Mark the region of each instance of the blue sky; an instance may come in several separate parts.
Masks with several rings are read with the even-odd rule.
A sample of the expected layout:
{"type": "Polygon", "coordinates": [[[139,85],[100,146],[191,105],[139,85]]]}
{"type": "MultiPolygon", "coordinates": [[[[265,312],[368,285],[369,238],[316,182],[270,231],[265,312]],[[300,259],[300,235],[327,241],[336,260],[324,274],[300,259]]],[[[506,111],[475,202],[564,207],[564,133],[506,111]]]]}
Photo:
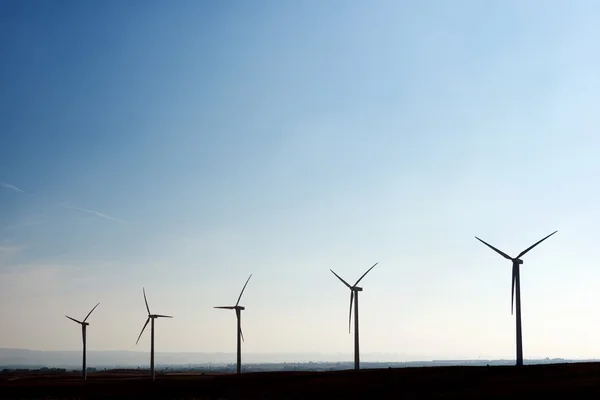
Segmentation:
{"type": "Polygon", "coordinates": [[[597,104],[600,100],[600,5],[591,1],[372,1],[314,1],[296,3],[271,1],[218,3],[198,2],[3,2],[0,8],[0,134],[0,320],[0,347],[67,350],[81,348],[78,328],[63,316],[83,317],[98,301],[102,303],[91,317],[88,349],[147,351],[148,336],[133,346],[145,319],[142,286],[146,288],[152,310],[176,316],[157,323],[157,351],[235,351],[235,313],[211,308],[234,302],[247,276],[254,273],[243,297],[244,352],[352,352],[352,339],[347,330],[348,290],[329,272],[330,268],[352,282],[376,261],[380,263],[363,281],[360,315],[362,352],[408,353],[412,358],[514,357],[514,318],[510,314],[510,264],[475,240],[475,234],[513,256],[557,228],[560,232],[525,257],[521,276],[525,357],[600,357],[600,349],[592,339],[598,331],[596,284],[600,276],[595,264],[600,193],[595,181],[600,171],[597,104]]]}

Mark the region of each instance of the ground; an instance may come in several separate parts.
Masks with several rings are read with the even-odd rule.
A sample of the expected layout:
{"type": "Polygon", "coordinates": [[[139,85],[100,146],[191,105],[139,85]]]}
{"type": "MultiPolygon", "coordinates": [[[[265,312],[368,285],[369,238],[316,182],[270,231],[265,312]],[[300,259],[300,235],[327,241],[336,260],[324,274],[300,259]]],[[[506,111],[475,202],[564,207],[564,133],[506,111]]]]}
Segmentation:
{"type": "Polygon", "coordinates": [[[509,399],[521,395],[530,396],[534,395],[559,396],[563,398],[600,398],[600,363],[571,363],[565,364],[531,365],[519,368],[503,366],[485,367],[434,367],[375,369],[356,371],[306,372],[263,372],[238,375],[226,374],[177,373],[158,374],[155,383],[149,381],[147,373],[136,371],[115,371],[90,373],[85,383],[77,373],[51,375],[27,374],[0,374],[0,400],[11,399],[49,399],[53,398],[112,399],[158,398],[163,399],[274,399],[354,398],[375,399],[385,398],[404,399],[509,399]]]}

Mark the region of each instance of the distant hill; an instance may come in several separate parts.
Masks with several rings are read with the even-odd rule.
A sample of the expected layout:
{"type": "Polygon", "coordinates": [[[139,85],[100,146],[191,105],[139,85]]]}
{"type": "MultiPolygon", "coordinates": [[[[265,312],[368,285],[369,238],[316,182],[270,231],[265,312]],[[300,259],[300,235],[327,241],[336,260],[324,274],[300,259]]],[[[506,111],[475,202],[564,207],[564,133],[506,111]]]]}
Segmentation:
{"type": "MultiPolygon", "coordinates": [[[[35,366],[52,366],[57,367],[78,366],[81,362],[81,351],[42,351],[23,349],[14,349],[0,348],[0,366],[12,365],[35,366]]],[[[353,360],[353,355],[339,353],[335,354],[309,353],[283,353],[277,354],[261,353],[243,353],[243,363],[319,362],[337,362],[353,360]]],[[[122,366],[134,367],[147,365],[149,361],[149,351],[93,351],[87,350],[87,365],[91,367],[122,366]]],[[[234,363],[236,359],[235,353],[167,352],[155,352],[157,364],[172,365],[199,364],[223,364],[234,363]]],[[[404,354],[361,353],[361,360],[368,362],[400,362],[418,359],[404,354]]]]}
{"type": "MultiPolygon", "coordinates": [[[[49,367],[64,368],[78,368],[81,364],[81,351],[42,351],[22,349],[12,349],[0,348],[0,368],[8,368],[23,367],[34,368],[49,367]]],[[[411,356],[406,354],[366,353],[361,355],[361,362],[365,365],[375,363],[384,363],[402,364],[406,366],[465,365],[504,365],[515,363],[511,359],[505,360],[487,360],[483,359],[473,360],[429,360],[425,357],[411,356]]],[[[329,354],[317,353],[285,353],[277,354],[243,353],[243,364],[300,363],[349,363],[354,359],[352,354],[333,353],[329,354]]],[[[115,368],[120,367],[130,368],[147,367],[149,362],[149,351],[87,351],[87,367],[115,368]]],[[[155,352],[157,366],[183,366],[188,365],[192,366],[212,364],[221,365],[234,363],[236,358],[234,353],[168,352],[155,352]]],[[[534,364],[591,361],[597,360],[579,360],[551,359],[547,358],[536,360],[525,360],[529,364],[534,364]]]]}

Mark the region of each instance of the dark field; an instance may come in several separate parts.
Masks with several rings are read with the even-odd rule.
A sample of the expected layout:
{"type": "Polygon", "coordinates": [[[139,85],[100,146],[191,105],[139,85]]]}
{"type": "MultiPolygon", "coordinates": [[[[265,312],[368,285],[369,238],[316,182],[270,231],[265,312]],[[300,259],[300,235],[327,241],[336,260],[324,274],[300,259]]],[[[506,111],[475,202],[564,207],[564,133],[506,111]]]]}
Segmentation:
{"type": "Polygon", "coordinates": [[[149,381],[148,376],[136,371],[117,371],[89,373],[87,382],[83,382],[78,374],[45,375],[33,374],[0,374],[0,399],[116,399],[154,398],[169,399],[310,399],[318,398],[339,399],[357,398],[374,399],[386,398],[403,399],[426,399],[431,398],[454,399],[504,399],[535,395],[558,396],[562,398],[600,398],[600,363],[571,363],[567,364],[530,365],[519,368],[502,366],[488,367],[430,367],[321,372],[271,372],[249,373],[243,375],[187,373],[157,374],[156,382],[149,381]]]}

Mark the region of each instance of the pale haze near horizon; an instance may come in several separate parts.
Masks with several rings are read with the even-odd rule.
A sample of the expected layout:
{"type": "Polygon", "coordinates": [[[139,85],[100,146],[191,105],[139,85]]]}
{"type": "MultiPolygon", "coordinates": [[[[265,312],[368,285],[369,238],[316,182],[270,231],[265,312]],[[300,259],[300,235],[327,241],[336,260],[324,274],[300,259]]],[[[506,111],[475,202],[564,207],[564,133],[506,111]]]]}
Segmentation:
{"type": "Polygon", "coordinates": [[[330,273],[330,267],[351,284],[376,261],[380,263],[363,279],[360,297],[361,352],[418,354],[430,358],[515,357],[515,319],[510,313],[510,263],[477,241],[475,235],[513,256],[554,230],[560,231],[526,255],[521,269],[524,357],[600,358],[597,283],[600,277],[596,262],[598,208],[600,68],[600,3],[589,1],[414,1],[244,2],[23,2],[12,1],[0,5],[1,49],[0,249],[0,347],[45,350],[80,350],[81,329],[63,315],[82,319],[97,302],[101,303],[89,319],[88,350],[149,350],[149,331],[134,345],[146,317],[141,288],[145,286],[152,312],[175,316],[156,321],[156,352],[235,352],[235,312],[212,307],[234,304],[247,277],[253,274],[243,297],[244,353],[352,353],[354,335],[348,333],[349,290],[330,273]]]}

